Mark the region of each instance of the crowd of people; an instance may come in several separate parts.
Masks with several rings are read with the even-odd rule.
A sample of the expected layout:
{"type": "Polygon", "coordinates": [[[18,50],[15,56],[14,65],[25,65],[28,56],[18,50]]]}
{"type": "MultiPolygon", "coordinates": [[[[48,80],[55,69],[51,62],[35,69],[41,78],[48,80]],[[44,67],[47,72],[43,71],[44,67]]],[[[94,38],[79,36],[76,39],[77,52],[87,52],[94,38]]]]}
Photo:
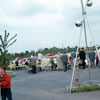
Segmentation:
{"type": "MultiPolygon", "coordinates": [[[[62,55],[59,51],[58,54],[55,56],[48,57],[50,58],[49,63],[51,64],[51,68],[52,72],[54,70],[63,70],[65,73],[68,69],[70,64],[70,68],[73,68],[74,64],[74,60],[76,57],[76,53],[72,48],[72,52],[71,52],[69,57],[68,53],[64,52],[62,55]]],[[[92,69],[93,68],[100,67],[99,60],[97,53],[94,52],[96,51],[90,50],[88,53],[88,59],[87,61],[86,51],[85,53],[84,48],[81,48],[78,54],[79,57],[82,64],[81,63],[81,68],[85,69],[87,65],[87,68],[89,64],[92,69]],[[89,63],[88,62],[89,59],[89,63]]],[[[35,71],[36,69],[34,66],[38,65],[37,64],[41,65],[42,61],[44,56],[40,53],[36,56],[35,55],[31,55],[31,57],[27,59],[24,59],[24,63],[28,66],[28,65],[31,66],[35,71]]],[[[19,60],[17,57],[15,62],[16,66],[19,66],[19,60]]],[[[98,54],[100,54],[99,51],[98,54]]],[[[36,72],[34,71],[33,71],[34,73],[36,72]]]]}
{"type": "MultiPolygon", "coordinates": [[[[100,54],[100,50],[99,50],[96,52],[91,49],[88,53],[87,55],[84,49],[85,48],[81,48],[78,54],[76,56],[76,52],[72,49],[72,50],[69,57],[68,53],[64,52],[62,55],[59,51],[58,54],[55,56],[48,57],[50,58],[49,61],[50,65],[51,63],[50,70],[53,71],[57,71],[55,70],[62,71],[62,69],[65,73],[69,68],[73,69],[75,62],[76,59],[75,71],[75,75],[76,85],[79,85],[79,69],[85,69],[89,67],[94,68],[100,68],[100,63],[98,55],[100,54]]],[[[37,56],[33,55],[31,55],[31,57],[27,60],[25,60],[25,63],[26,65],[31,67],[32,69],[32,71],[35,75],[37,71],[37,64],[40,65],[40,71],[42,71],[43,70],[41,64],[43,60],[43,56],[44,57],[40,52],[37,56]]],[[[16,66],[18,66],[18,58],[16,61],[16,66]]]]}
{"type": "Polygon", "coordinates": [[[63,54],[58,53],[56,57],[57,64],[55,64],[53,57],[51,57],[50,62],[52,66],[51,65],[51,70],[57,70],[55,69],[61,70],[62,68],[65,73],[68,69],[68,65],[70,64],[71,68],[72,70],[75,63],[75,59],[76,60],[75,71],[75,75],[74,76],[76,85],[79,86],[80,85],[79,82],[79,69],[85,69],[89,67],[92,68],[100,68],[100,64],[99,57],[98,57],[100,53],[100,50],[99,50],[96,52],[91,49],[88,53],[87,56],[85,51],[84,48],[81,48],[78,54],[76,56],[76,53],[73,49],[69,58],[68,55],[65,51],[63,54]]]}
{"type": "MultiPolygon", "coordinates": [[[[76,53],[72,48],[72,51],[69,56],[68,53],[64,52],[62,55],[59,51],[55,56],[50,56],[49,59],[49,63],[51,64],[50,68],[51,66],[51,71],[59,70],[63,70],[65,72],[70,68],[72,69],[74,65],[74,60],[76,57],[76,53]]],[[[99,62],[99,58],[96,52],[95,54],[95,51],[91,50],[88,52],[88,56],[87,56],[85,51],[84,48],[81,48],[78,54],[77,54],[80,59],[81,64],[80,68],[84,69],[88,67],[89,66],[92,68],[100,67],[99,64],[100,66],[99,62]],[[87,59],[88,57],[88,61],[87,59]]],[[[31,55],[31,57],[25,60],[25,63],[26,65],[31,67],[32,68],[32,72],[35,73],[36,73],[36,66],[39,65],[40,65],[40,70],[41,72],[42,70],[41,66],[42,68],[43,66],[41,65],[42,63],[44,55],[43,57],[42,53],[38,53],[38,54],[37,56],[33,55],[31,55]]],[[[18,57],[15,62],[16,66],[20,65],[17,63],[19,62],[18,59],[19,61],[18,57]]],[[[100,51],[99,49],[98,54],[100,54],[99,51],[100,51]]]]}

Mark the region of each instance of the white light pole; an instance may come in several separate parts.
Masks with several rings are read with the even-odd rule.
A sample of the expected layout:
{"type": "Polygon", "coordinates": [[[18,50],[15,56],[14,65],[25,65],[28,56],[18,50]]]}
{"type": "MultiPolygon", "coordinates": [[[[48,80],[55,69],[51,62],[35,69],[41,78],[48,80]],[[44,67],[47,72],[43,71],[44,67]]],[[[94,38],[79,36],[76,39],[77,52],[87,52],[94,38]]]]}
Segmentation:
{"type": "MultiPolygon", "coordinates": [[[[81,27],[81,29],[84,28],[85,41],[87,52],[87,60],[88,64],[89,76],[89,83],[91,86],[91,77],[89,64],[88,55],[88,49],[87,38],[86,25],[86,8],[87,6],[90,7],[92,6],[92,1],[91,0],[87,0],[86,3],[85,7],[83,1],[84,0],[80,0],[81,2],[82,12],[83,20],[82,21],[78,21],[74,24],[78,27],[81,27]]],[[[76,60],[75,59],[74,68],[73,66],[73,71],[71,80],[70,89],[70,94],[71,92],[72,86],[74,77],[74,73],[76,64],[76,60]]],[[[82,30],[81,31],[79,40],[79,44],[77,49],[76,58],[77,60],[77,56],[80,43],[81,38],[82,30]]]]}
{"type": "MultiPolygon", "coordinates": [[[[85,40],[87,52],[87,59],[89,72],[89,82],[91,86],[91,76],[89,63],[88,54],[88,49],[87,38],[86,25],[86,10],[83,4],[83,0],[81,0],[82,13],[83,17],[83,24],[84,30],[85,40]]],[[[92,2],[89,0],[87,0],[87,3],[86,3],[88,7],[92,6],[92,2]]]]}

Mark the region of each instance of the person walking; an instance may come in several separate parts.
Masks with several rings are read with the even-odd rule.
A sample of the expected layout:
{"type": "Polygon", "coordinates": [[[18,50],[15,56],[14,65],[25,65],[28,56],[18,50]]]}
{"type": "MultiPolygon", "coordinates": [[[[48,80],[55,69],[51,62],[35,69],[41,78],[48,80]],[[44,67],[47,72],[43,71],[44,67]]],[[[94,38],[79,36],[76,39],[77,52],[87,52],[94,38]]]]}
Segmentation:
{"type": "Polygon", "coordinates": [[[58,70],[62,70],[63,69],[62,66],[61,55],[59,51],[58,54],[56,57],[57,64],[57,68],[58,70]]]}
{"type": "Polygon", "coordinates": [[[95,53],[92,49],[89,53],[90,64],[91,68],[95,68],[95,53]]]}
{"type": "Polygon", "coordinates": [[[32,54],[30,60],[29,58],[30,62],[30,66],[32,67],[32,71],[35,75],[36,73],[36,57],[33,55],[32,54]]]}
{"type": "Polygon", "coordinates": [[[63,66],[64,73],[66,70],[67,72],[68,67],[67,69],[68,59],[68,57],[65,51],[64,53],[61,57],[62,62],[63,66]]]}
{"type": "Polygon", "coordinates": [[[72,49],[71,56],[71,67],[72,69],[74,65],[73,60],[76,56],[76,52],[72,49]]]}
{"type": "Polygon", "coordinates": [[[85,48],[82,48],[79,53],[80,61],[81,59],[82,63],[83,69],[85,69],[86,62],[85,64],[86,55],[84,49],[85,48]]]}

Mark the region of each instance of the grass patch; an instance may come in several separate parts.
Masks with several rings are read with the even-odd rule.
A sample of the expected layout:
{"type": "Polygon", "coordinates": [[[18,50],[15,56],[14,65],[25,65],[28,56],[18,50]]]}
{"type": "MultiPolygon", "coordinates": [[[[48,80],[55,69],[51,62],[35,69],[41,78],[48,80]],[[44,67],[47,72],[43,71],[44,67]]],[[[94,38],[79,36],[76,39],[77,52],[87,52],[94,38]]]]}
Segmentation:
{"type": "Polygon", "coordinates": [[[100,86],[98,85],[87,85],[85,86],[81,86],[76,88],[72,88],[71,93],[86,92],[92,91],[96,91],[100,90],[100,86]]]}
{"type": "Polygon", "coordinates": [[[16,75],[10,75],[11,79],[12,78],[16,77],[16,75]]]}

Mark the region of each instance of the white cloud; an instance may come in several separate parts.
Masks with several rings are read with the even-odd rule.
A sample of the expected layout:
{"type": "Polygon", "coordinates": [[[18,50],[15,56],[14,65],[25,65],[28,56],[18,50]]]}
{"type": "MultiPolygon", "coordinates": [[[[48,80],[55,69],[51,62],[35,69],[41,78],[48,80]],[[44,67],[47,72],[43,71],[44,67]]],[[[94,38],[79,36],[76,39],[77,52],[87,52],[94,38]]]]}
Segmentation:
{"type": "MultiPolygon", "coordinates": [[[[3,2],[1,2],[0,7],[1,7],[0,14],[2,16],[0,17],[0,22],[8,25],[11,25],[11,26],[18,26],[21,27],[21,26],[30,26],[30,27],[33,26],[34,27],[34,26],[38,26],[38,25],[40,26],[43,25],[43,26],[48,25],[48,24],[51,25],[51,24],[54,24],[56,20],[63,20],[64,19],[64,16],[63,16],[63,11],[61,10],[66,9],[66,14],[70,10],[70,8],[73,8],[77,6],[77,2],[78,2],[78,0],[76,0],[76,3],[73,3],[73,1],[72,0],[67,0],[67,1],[66,0],[4,0],[3,2]],[[42,8],[39,8],[37,7],[37,9],[34,8],[34,6],[40,6],[46,8],[44,10],[47,10],[47,12],[43,12],[43,11],[41,11],[42,8]],[[38,13],[36,13],[34,14],[34,10],[36,10],[38,13]],[[37,11],[37,9],[40,9],[40,12],[37,11]],[[71,4],[72,7],[70,7],[70,5],[69,4],[71,4]],[[27,12],[27,9],[29,9],[29,11],[27,12]],[[31,6],[31,9],[28,8],[31,6]],[[33,13],[31,15],[29,13],[33,13]],[[66,8],[69,8],[68,10],[66,8]],[[24,16],[24,15],[27,15],[27,16],[24,16]],[[55,11],[54,13],[53,11],[55,11]],[[49,11],[50,11],[50,14],[49,11]],[[28,16],[28,15],[30,15],[28,16]],[[33,6],[33,7],[32,6],[33,6]],[[65,8],[64,7],[65,7],[65,8]],[[52,13],[51,12],[52,12],[52,13]]],[[[70,16],[67,16],[68,20],[70,19],[68,17],[70,17],[70,16]]],[[[66,16],[65,16],[66,17],[66,16]]]]}
{"type": "MultiPolygon", "coordinates": [[[[23,35],[20,35],[16,44],[16,45],[20,45],[21,42],[24,47],[23,49],[32,48],[38,48],[37,44],[41,41],[43,40],[47,41],[46,46],[58,45],[57,46],[61,45],[62,42],[67,41],[66,43],[66,47],[68,45],[75,45],[77,44],[76,40],[78,39],[79,28],[78,30],[74,25],[75,21],[80,20],[82,19],[81,12],[81,7],[80,0],[4,0],[0,1],[0,25],[2,25],[6,26],[8,30],[10,30],[13,34],[13,31],[18,33],[22,33],[23,35]],[[53,35],[52,41],[48,39],[50,38],[47,37],[52,37],[53,35]],[[28,41],[24,41],[28,39],[26,38],[29,37],[29,39],[28,41]],[[57,37],[58,41],[55,40],[55,37],[57,37]],[[74,37],[73,42],[71,41],[72,39],[72,37],[74,37]],[[24,43],[28,45],[26,47],[24,44],[24,43]],[[41,37],[41,34],[43,34],[43,36],[41,37]],[[23,36],[24,36],[25,39],[23,39],[23,36]],[[34,36],[34,35],[35,35],[35,39],[34,36]],[[36,34],[32,34],[34,33],[36,34]],[[38,37],[39,35],[40,37],[38,37]],[[33,44],[34,43],[36,44],[33,44]]],[[[97,33],[98,35],[100,23],[99,25],[100,20],[99,15],[99,8],[100,10],[99,4],[97,0],[93,0],[93,5],[91,8],[87,8],[88,12],[87,17],[88,15],[89,21],[94,32],[95,31],[96,31],[96,35],[97,33]]],[[[83,0],[85,1],[87,0],[83,0]]]]}
{"type": "Polygon", "coordinates": [[[0,18],[0,22],[6,24],[7,25],[19,27],[37,27],[50,25],[55,23],[56,20],[60,20],[64,18],[61,14],[62,13],[58,12],[55,14],[49,14],[43,13],[39,13],[33,16],[23,17],[13,17],[5,16],[4,18],[4,16],[0,18]]]}

